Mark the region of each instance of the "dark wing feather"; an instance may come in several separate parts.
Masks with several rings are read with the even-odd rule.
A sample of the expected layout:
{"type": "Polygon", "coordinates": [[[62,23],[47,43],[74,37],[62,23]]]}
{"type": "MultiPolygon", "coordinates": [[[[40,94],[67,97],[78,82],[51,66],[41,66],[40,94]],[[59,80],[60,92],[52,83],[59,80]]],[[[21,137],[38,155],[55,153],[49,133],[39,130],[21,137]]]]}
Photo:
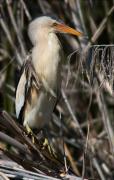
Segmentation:
{"type": "Polygon", "coordinates": [[[34,86],[38,92],[41,87],[42,86],[37,74],[36,73],[32,63],[31,56],[31,54],[28,59],[27,59],[23,65],[22,72],[17,88],[16,95],[16,103],[15,101],[16,107],[16,114],[17,118],[19,118],[23,119],[23,113],[26,102],[27,99],[30,103],[31,101],[31,88],[34,86]]]}

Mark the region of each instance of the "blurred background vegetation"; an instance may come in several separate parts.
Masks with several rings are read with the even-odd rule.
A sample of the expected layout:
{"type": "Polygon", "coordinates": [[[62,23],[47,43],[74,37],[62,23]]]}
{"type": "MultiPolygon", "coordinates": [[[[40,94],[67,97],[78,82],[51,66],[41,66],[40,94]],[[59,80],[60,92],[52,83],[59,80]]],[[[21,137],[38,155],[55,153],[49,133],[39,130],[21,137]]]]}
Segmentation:
{"type": "MultiPolygon", "coordinates": [[[[75,28],[83,32],[84,36],[80,38],[66,35],[58,35],[62,44],[66,56],[66,60],[63,66],[62,76],[63,80],[61,93],[61,97],[53,114],[52,122],[49,125],[50,139],[55,149],[55,151],[63,155],[63,152],[61,138],[64,138],[64,149],[66,153],[68,167],[71,167],[75,175],[85,177],[89,179],[96,179],[109,180],[114,178],[114,91],[113,93],[114,85],[114,4],[114,0],[34,0],[1,0],[0,3],[0,109],[7,111],[15,119],[15,92],[20,75],[20,70],[23,63],[32,47],[32,45],[28,37],[27,28],[30,21],[39,16],[46,15],[50,15],[61,20],[70,26],[75,28]]],[[[0,126],[2,132],[8,133],[6,129],[0,126]]],[[[63,157],[60,161],[64,162],[63,157]]]]}

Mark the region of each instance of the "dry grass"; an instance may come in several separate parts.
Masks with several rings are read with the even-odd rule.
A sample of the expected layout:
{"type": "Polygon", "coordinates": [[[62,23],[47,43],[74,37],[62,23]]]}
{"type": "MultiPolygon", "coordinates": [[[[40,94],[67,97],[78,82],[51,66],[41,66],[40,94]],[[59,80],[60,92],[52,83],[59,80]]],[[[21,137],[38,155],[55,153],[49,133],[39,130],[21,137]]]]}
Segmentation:
{"type": "Polygon", "coordinates": [[[0,119],[0,136],[1,142],[0,146],[1,150],[0,157],[0,172],[1,170],[0,176],[6,179],[11,176],[21,178],[23,177],[37,179],[60,179],[64,176],[69,179],[78,178],[109,180],[114,178],[114,125],[113,121],[114,117],[114,61],[113,63],[114,55],[114,32],[113,34],[114,28],[113,22],[114,16],[114,7],[113,0],[108,1],[90,0],[85,1],[81,0],[65,0],[61,1],[45,0],[36,0],[32,1],[22,0],[18,1],[8,0],[3,0],[0,3],[0,106],[1,110],[0,119]],[[14,105],[15,97],[15,90],[20,75],[19,72],[22,64],[28,53],[32,47],[27,35],[27,26],[31,20],[40,15],[44,15],[47,14],[52,14],[61,19],[66,23],[84,32],[84,37],[78,39],[74,37],[64,36],[60,37],[67,59],[63,66],[62,76],[63,80],[61,92],[61,97],[53,114],[52,120],[47,128],[47,135],[55,151],[56,157],[45,148],[42,144],[45,135],[41,133],[37,135],[34,133],[35,144],[32,143],[31,138],[26,133],[23,127],[16,122],[14,105]],[[12,163],[17,162],[17,164],[12,163]],[[22,169],[23,166],[25,170],[22,169]]]}

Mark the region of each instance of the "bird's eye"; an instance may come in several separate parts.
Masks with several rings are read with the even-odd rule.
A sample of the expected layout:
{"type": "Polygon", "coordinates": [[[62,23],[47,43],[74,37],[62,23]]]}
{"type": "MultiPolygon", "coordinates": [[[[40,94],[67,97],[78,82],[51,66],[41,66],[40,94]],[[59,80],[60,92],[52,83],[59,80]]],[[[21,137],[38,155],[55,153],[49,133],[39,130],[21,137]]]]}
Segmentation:
{"type": "Polygon", "coordinates": [[[57,23],[55,22],[54,21],[53,26],[57,26],[57,23]]]}

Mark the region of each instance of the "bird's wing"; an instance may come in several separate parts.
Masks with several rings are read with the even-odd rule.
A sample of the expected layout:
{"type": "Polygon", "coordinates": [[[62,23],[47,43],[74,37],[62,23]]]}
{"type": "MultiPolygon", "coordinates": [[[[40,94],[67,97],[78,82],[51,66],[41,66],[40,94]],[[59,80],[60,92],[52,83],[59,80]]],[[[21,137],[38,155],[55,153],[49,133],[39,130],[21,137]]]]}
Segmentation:
{"type": "Polygon", "coordinates": [[[17,119],[19,117],[21,110],[24,105],[25,99],[25,88],[26,80],[25,71],[23,71],[23,72],[20,79],[17,87],[16,96],[15,106],[16,108],[16,113],[17,119]]]}
{"type": "Polygon", "coordinates": [[[30,101],[31,97],[30,96],[30,91],[33,86],[37,89],[39,90],[41,87],[42,86],[40,81],[37,76],[35,71],[33,65],[32,66],[31,55],[26,61],[23,66],[22,73],[21,77],[18,84],[16,94],[16,102],[15,100],[16,108],[16,115],[18,119],[21,113],[22,114],[23,109],[25,105],[27,97],[30,101]]]}

